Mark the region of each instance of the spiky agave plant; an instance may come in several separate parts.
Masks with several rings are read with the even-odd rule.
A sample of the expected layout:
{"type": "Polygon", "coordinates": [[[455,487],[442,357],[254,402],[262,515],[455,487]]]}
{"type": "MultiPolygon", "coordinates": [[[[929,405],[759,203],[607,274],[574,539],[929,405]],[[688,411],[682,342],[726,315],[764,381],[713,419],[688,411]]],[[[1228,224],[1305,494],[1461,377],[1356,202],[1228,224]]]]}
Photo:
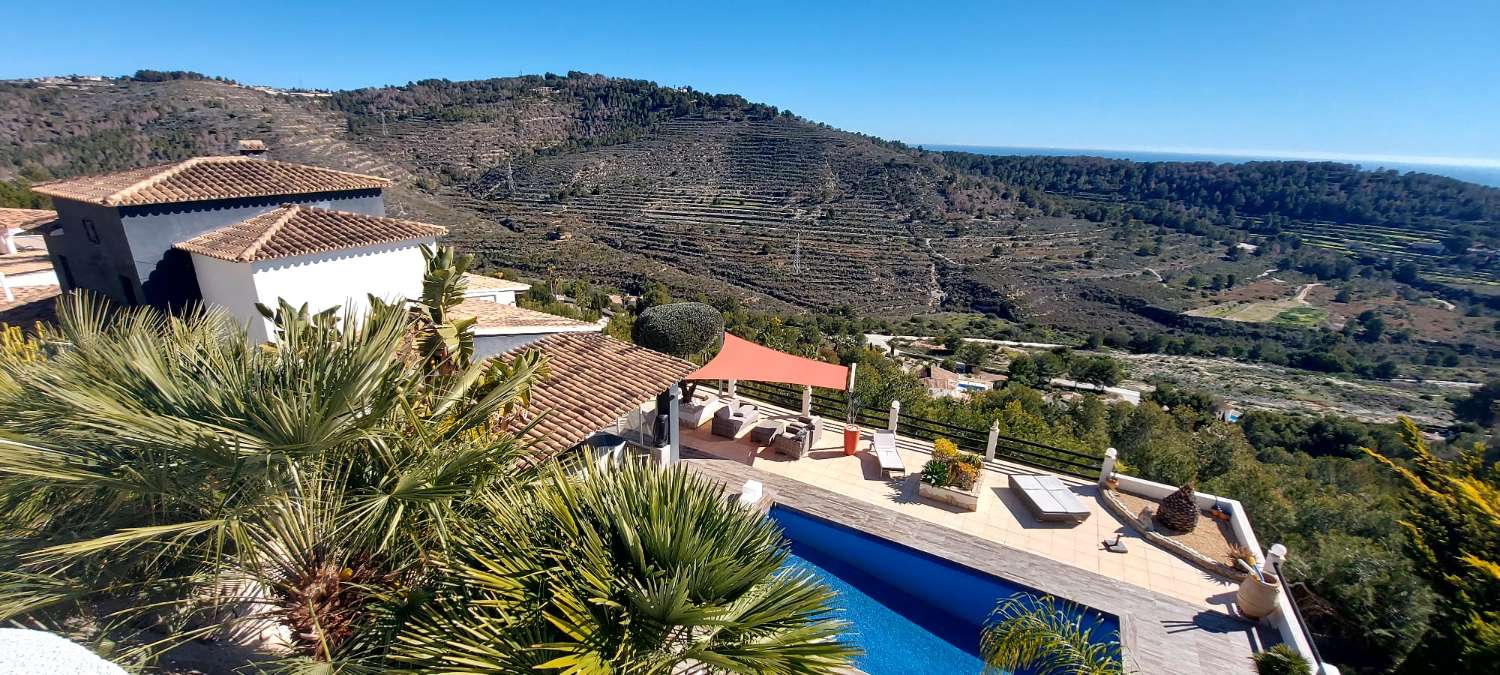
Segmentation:
{"type": "Polygon", "coordinates": [[[0,390],[0,528],[0,616],[53,626],[94,624],[123,646],[121,657],[147,657],[184,640],[221,632],[227,624],[275,624],[288,631],[291,650],[315,661],[382,668],[388,625],[449,539],[455,523],[476,511],[469,502],[509,480],[522,449],[513,437],[496,431],[490,419],[524,401],[530,380],[544,365],[538,356],[525,356],[502,368],[470,363],[442,377],[429,376],[422,361],[397,357],[411,318],[404,308],[378,308],[336,331],[308,325],[320,314],[281,312],[278,343],[270,348],[250,345],[241,326],[222,313],[202,309],[171,317],[146,308],[114,312],[86,297],[60,303],[60,353],[39,363],[3,363],[7,385],[0,390]]]}
{"type": "Polygon", "coordinates": [[[604,473],[591,469],[577,478],[554,466],[541,482],[486,500],[491,517],[473,521],[458,545],[448,550],[444,596],[425,611],[401,638],[397,656],[423,673],[510,673],[534,670],[580,673],[734,672],[739,673],[829,673],[847,667],[856,650],[837,638],[845,626],[828,609],[832,591],[804,572],[782,569],[787,555],[775,524],[724,499],[721,488],[681,468],[663,472],[635,465],[604,473]]]}
{"type": "Polygon", "coordinates": [[[1119,642],[1096,642],[1082,608],[1051,596],[1035,600],[1025,596],[1012,596],[997,605],[981,637],[981,650],[990,672],[1022,670],[1037,675],[1120,675],[1123,671],[1119,642]]]}

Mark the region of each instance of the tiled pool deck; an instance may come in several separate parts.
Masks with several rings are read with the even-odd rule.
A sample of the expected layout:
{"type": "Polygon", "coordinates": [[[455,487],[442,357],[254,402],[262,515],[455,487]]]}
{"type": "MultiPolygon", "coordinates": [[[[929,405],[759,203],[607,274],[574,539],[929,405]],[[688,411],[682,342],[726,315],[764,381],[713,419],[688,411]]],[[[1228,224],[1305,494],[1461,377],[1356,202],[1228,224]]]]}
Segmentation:
{"type": "Polygon", "coordinates": [[[738,462],[684,447],[683,460],[691,468],[726,485],[731,494],[747,479],[760,480],[780,504],[833,521],[843,523],[916,549],[932,553],[980,571],[1118,616],[1127,672],[1154,675],[1250,675],[1255,672],[1251,656],[1259,645],[1267,644],[1267,637],[1247,622],[1167,596],[1139,588],[1044,557],[944,527],[932,527],[923,520],[738,462]]]}
{"type": "MultiPolygon", "coordinates": [[[[733,440],[709,434],[710,424],[682,433],[683,446],[924,520],[1194,604],[1198,607],[1230,614],[1235,584],[1206,572],[1143,540],[1102,506],[1096,484],[1061,476],[1093,514],[1081,524],[1042,522],[1033,517],[1026,504],[1009,490],[1007,473],[1037,474],[1040,469],[1003,463],[988,467],[978,512],[966,512],[916,495],[920,470],[931,454],[931,443],[898,435],[898,446],[909,474],[889,479],[883,477],[875,457],[868,452],[868,431],[855,456],[842,454],[842,424],[825,418],[822,439],[804,460],[792,460],[766,448],[754,447],[747,437],[733,440]],[[1113,539],[1122,533],[1130,551],[1124,554],[1106,552],[1100,542],[1113,539]]],[[[792,413],[755,400],[756,406],[776,417],[794,417],[792,413]]]]}

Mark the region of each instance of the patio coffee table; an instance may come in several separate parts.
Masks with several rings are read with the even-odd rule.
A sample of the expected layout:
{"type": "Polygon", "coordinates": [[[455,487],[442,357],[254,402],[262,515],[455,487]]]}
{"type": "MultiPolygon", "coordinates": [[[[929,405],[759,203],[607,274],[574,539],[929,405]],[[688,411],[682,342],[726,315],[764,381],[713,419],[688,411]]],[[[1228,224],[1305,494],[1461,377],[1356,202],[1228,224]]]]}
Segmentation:
{"type": "Polygon", "coordinates": [[[782,431],[784,424],[779,421],[768,420],[762,422],[753,428],[750,435],[751,441],[759,445],[764,445],[769,444],[772,439],[782,431]]]}

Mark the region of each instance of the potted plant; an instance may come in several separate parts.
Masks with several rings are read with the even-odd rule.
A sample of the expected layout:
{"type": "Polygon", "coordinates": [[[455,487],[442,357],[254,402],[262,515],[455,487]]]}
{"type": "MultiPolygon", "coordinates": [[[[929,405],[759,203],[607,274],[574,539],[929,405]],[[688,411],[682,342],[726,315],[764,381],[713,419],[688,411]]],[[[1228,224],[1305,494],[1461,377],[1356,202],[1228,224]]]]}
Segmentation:
{"type": "Polygon", "coordinates": [[[956,445],[948,439],[940,438],[934,441],[933,455],[923,468],[918,490],[920,496],[968,510],[977,511],[983,480],[982,460],[978,454],[959,451],[956,445]]]}
{"type": "Polygon", "coordinates": [[[844,455],[853,457],[856,453],[862,429],[858,426],[859,413],[862,409],[862,401],[857,397],[851,397],[849,401],[847,418],[844,430],[844,455]]]}

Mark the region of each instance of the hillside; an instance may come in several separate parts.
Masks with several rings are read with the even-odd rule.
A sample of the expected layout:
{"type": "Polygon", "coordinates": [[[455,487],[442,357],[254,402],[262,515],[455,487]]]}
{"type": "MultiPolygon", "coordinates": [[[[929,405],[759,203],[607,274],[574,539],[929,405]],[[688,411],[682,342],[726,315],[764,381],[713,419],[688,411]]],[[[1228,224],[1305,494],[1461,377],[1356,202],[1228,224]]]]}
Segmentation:
{"type": "Polygon", "coordinates": [[[0,83],[0,180],[25,180],[107,170],[226,150],[238,138],[264,138],[277,158],[388,176],[397,181],[389,196],[392,213],[449,225],[452,241],[481,256],[482,265],[549,277],[587,277],[629,290],[655,278],[685,296],[734,296],[765,308],[829,310],[846,306],[862,314],[895,317],[941,310],[980,311],[1011,320],[1016,326],[1115,336],[1112,343],[1150,351],[1244,355],[1266,339],[1293,349],[1328,351],[1328,343],[1306,327],[1340,328],[1367,310],[1385,312],[1400,338],[1369,345],[1345,341],[1355,357],[1338,368],[1382,358],[1441,365],[1457,350],[1453,335],[1477,335],[1462,358],[1490,359],[1499,349],[1483,307],[1453,308],[1435,324],[1420,281],[1482,289],[1491,283],[1493,259],[1477,253],[1446,257],[1413,249],[1412,243],[1483,248],[1493,242],[1499,191],[1430,176],[1362,172],[1343,165],[1289,162],[1236,166],[1144,164],[1085,158],[999,158],[927,152],[827,127],[740,97],[578,73],[459,82],[427,80],[402,86],[335,92],[281,92],[183,74],[154,73],[147,77],[0,83]],[[1187,316],[1182,313],[1240,301],[1250,280],[1276,320],[1247,323],[1187,316]],[[1314,295],[1309,309],[1290,290],[1313,280],[1351,293],[1314,295]],[[1397,265],[1415,258],[1424,279],[1401,279],[1397,265]]]}

